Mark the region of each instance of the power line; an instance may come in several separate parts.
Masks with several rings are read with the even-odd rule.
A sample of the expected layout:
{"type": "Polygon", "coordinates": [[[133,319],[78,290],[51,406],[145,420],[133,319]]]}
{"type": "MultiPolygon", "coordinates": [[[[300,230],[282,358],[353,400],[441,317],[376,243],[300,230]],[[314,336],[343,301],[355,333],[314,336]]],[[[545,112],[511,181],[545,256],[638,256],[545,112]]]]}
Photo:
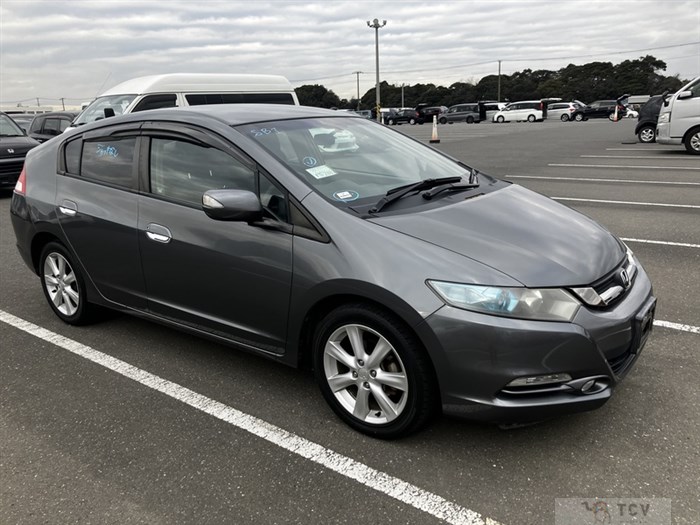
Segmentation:
{"type": "Polygon", "coordinates": [[[539,58],[502,59],[505,61],[513,62],[536,61],[561,60],[594,57],[606,55],[616,55],[640,52],[674,48],[696,45],[700,44],[700,41],[656,47],[614,52],[609,52],[603,53],[582,55],[539,58]]]}

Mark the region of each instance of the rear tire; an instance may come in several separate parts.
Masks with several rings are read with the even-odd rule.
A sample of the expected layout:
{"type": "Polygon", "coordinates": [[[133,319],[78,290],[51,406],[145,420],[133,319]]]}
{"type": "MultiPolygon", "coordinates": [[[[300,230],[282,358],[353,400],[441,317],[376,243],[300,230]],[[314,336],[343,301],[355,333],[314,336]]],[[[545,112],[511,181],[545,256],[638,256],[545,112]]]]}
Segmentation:
{"type": "Polygon", "coordinates": [[[502,115],[497,117],[496,122],[500,123],[504,123],[505,121],[505,119],[502,115]]]}
{"type": "Polygon", "coordinates": [[[373,437],[388,439],[403,437],[422,428],[439,409],[437,389],[432,366],[416,336],[392,314],[376,306],[359,303],[351,303],[331,311],[316,328],[313,341],[314,373],[324,398],[336,414],[351,427],[373,437]]]}
{"type": "Polygon", "coordinates": [[[439,120],[440,125],[441,124],[445,124],[447,123],[447,119],[445,117],[441,117],[439,120]]]}
{"type": "Polygon", "coordinates": [[[473,124],[474,122],[474,118],[470,116],[466,119],[467,124],[473,124]]]}
{"type": "Polygon", "coordinates": [[[583,114],[579,113],[577,113],[574,115],[574,119],[576,122],[580,122],[584,120],[584,118],[583,114]]]}
{"type": "Polygon", "coordinates": [[[56,315],[63,321],[69,324],[77,325],[86,324],[92,320],[97,307],[88,302],[83,276],[66,248],[58,242],[50,242],[44,248],[41,254],[39,264],[40,276],[45,297],[56,315]]]}
{"type": "Polygon", "coordinates": [[[390,125],[395,125],[395,121],[392,119],[388,119],[387,124],[390,125]]]}
{"type": "Polygon", "coordinates": [[[655,142],[655,127],[650,125],[648,126],[643,126],[637,134],[639,142],[644,143],[651,143],[655,142]]]}
{"type": "Polygon", "coordinates": [[[527,121],[531,123],[536,121],[536,116],[532,114],[531,114],[527,116],[527,121]]]}
{"type": "Polygon", "coordinates": [[[561,121],[566,122],[570,120],[568,114],[562,114],[560,118],[561,121]]]}
{"type": "Polygon", "coordinates": [[[409,121],[410,126],[411,125],[415,125],[416,124],[416,120],[415,118],[411,118],[409,121]]]}
{"type": "Polygon", "coordinates": [[[695,128],[689,132],[685,138],[684,143],[686,149],[688,153],[696,155],[700,155],[700,128],[695,128]]]}

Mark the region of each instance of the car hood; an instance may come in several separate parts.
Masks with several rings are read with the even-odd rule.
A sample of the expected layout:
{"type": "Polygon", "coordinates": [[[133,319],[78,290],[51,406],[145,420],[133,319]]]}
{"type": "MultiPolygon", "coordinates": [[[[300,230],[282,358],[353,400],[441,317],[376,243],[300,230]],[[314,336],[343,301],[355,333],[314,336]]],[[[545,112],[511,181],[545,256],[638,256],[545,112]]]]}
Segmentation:
{"type": "Polygon", "coordinates": [[[455,204],[418,213],[397,215],[371,219],[377,224],[457,253],[491,267],[513,278],[528,287],[544,287],[586,285],[592,283],[614,269],[624,257],[624,249],[621,243],[608,231],[591,219],[546,197],[517,185],[512,186],[455,204]]]}
{"type": "Polygon", "coordinates": [[[10,136],[8,137],[0,137],[0,158],[5,158],[24,157],[29,150],[39,145],[37,141],[27,136],[10,136]]]}

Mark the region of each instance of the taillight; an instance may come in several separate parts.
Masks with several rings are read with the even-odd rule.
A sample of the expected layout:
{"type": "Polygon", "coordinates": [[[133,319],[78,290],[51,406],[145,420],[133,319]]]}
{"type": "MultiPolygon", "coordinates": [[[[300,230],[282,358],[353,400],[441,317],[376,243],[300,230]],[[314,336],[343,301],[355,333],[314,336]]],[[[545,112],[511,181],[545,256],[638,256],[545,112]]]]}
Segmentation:
{"type": "Polygon", "coordinates": [[[23,165],[23,167],[20,174],[14,189],[14,192],[22,195],[26,195],[26,171],[23,165]]]}

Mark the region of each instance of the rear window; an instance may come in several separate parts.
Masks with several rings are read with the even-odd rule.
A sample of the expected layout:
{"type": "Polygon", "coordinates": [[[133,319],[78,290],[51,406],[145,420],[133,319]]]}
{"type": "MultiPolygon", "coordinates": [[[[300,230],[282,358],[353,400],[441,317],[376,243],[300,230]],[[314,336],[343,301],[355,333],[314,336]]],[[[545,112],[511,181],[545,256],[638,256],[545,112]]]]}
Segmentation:
{"type": "Polygon", "coordinates": [[[291,93],[212,93],[208,94],[188,94],[184,96],[190,106],[218,104],[245,103],[255,103],[278,104],[294,105],[295,103],[291,93]]]}

